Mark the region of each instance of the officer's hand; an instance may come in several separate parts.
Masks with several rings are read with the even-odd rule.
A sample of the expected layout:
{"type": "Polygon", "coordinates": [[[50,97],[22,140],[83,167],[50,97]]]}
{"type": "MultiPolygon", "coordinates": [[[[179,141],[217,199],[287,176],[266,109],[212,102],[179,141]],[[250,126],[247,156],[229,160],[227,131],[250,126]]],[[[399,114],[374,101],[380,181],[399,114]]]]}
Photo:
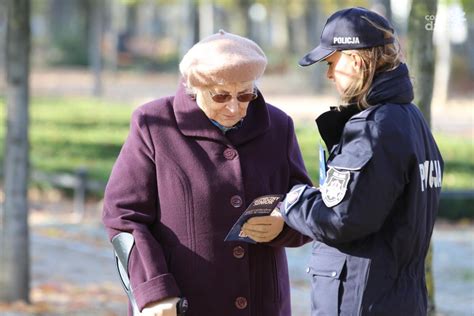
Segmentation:
{"type": "Polygon", "coordinates": [[[140,315],[145,316],[177,316],[176,304],[178,303],[180,299],[176,297],[171,297],[173,298],[168,298],[160,301],[149,304],[144,308],[140,314],[140,315]]]}
{"type": "Polygon", "coordinates": [[[259,216],[251,218],[243,225],[242,230],[243,233],[252,239],[258,242],[268,242],[272,240],[278,236],[283,229],[284,225],[284,221],[277,207],[272,212],[269,216],[259,216]]]}

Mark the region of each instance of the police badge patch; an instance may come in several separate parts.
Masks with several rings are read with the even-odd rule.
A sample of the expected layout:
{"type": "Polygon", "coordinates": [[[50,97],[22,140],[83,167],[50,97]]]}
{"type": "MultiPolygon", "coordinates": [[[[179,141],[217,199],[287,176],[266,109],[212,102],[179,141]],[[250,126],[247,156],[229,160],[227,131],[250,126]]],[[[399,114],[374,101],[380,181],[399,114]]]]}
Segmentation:
{"type": "Polygon", "coordinates": [[[324,185],[320,189],[322,194],[322,198],[324,202],[327,207],[332,207],[340,203],[343,199],[345,195],[347,190],[347,186],[350,178],[350,171],[339,171],[331,167],[330,167],[327,173],[326,179],[324,185]]]}

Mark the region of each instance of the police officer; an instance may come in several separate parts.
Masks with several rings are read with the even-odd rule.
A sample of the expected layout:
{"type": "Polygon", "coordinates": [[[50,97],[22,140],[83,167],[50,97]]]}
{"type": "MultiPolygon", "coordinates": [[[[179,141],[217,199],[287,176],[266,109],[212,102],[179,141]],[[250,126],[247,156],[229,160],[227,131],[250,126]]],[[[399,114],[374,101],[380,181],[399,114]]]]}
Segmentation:
{"type": "MultiPolygon", "coordinates": [[[[443,161],[429,128],[418,108],[412,103],[413,91],[407,67],[401,60],[399,46],[392,27],[385,18],[364,8],[349,8],[334,13],[328,20],[322,32],[320,44],[300,60],[300,66],[307,66],[320,61],[326,61],[328,65],[327,77],[334,83],[344,104],[321,115],[316,121],[321,135],[329,151],[326,177],[319,188],[302,185],[295,186],[287,195],[281,210],[284,220],[289,226],[314,239],[313,249],[308,271],[312,281],[312,315],[427,315],[427,294],[424,269],[425,257],[429,246],[440,197],[443,161]]],[[[255,218],[244,225],[243,232],[258,241],[266,241],[265,218],[255,218]]]]}

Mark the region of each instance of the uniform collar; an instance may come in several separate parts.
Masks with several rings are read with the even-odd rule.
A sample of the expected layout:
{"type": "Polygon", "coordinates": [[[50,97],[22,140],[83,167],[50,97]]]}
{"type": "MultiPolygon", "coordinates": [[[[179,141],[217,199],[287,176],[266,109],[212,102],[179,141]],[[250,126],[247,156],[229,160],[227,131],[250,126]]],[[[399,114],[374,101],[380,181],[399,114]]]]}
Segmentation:
{"type": "Polygon", "coordinates": [[[390,71],[378,73],[375,77],[367,97],[370,106],[361,112],[355,103],[347,106],[342,106],[338,108],[334,107],[331,110],[320,115],[316,120],[317,125],[324,142],[330,151],[334,145],[339,143],[345,124],[353,117],[365,118],[380,105],[386,103],[410,103],[413,99],[413,88],[409,76],[407,65],[403,63],[396,68],[390,71]]]}
{"type": "Polygon", "coordinates": [[[186,93],[184,85],[180,84],[175,96],[173,103],[173,107],[178,127],[181,132],[187,136],[204,138],[214,140],[223,143],[236,146],[247,142],[266,132],[270,126],[270,120],[267,106],[262,94],[258,91],[258,97],[249,104],[247,114],[241,125],[238,129],[231,130],[224,134],[217,126],[216,127],[199,107],[194,99],[186,93]]]}
{"type": "Polygon", "coordinates": [[[370,105],[375,105],[387,103],[405,104],[413,101],[414,96],[413,87],[409,77],[408,67],[402,62],[398,67],[392,70],[380,72],[375,75],[371,86],[367,96],[367,100],[370,105]]]}
{"type": "Polygon", "coordinates": [[[348,120],[353,116],[359,113],[361,111],[356,104],[349,104],[351,105],[340,107],[331,107],[331,110],[323,113],[316,119],[316,123],[321,136],[326,145],[330,152],[333,146],[339,143],[344,127],[348,120]]]}

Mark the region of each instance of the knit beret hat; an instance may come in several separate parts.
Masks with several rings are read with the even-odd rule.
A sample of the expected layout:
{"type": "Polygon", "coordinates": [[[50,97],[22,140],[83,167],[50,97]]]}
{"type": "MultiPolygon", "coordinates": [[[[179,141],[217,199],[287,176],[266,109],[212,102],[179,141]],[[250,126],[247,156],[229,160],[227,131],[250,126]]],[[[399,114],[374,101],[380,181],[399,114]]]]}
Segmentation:
{"type": "Polygon", "coordinates": [[[204,87],[219,84],[254,81],[260,77],[263,73],[267,64],[267,59],[263,51],[256,43],[249,39],[221,30],[219,32],[205,38],[193,46],[185,55],[179,65],[180,71],[188,87],[204,87]]]}

